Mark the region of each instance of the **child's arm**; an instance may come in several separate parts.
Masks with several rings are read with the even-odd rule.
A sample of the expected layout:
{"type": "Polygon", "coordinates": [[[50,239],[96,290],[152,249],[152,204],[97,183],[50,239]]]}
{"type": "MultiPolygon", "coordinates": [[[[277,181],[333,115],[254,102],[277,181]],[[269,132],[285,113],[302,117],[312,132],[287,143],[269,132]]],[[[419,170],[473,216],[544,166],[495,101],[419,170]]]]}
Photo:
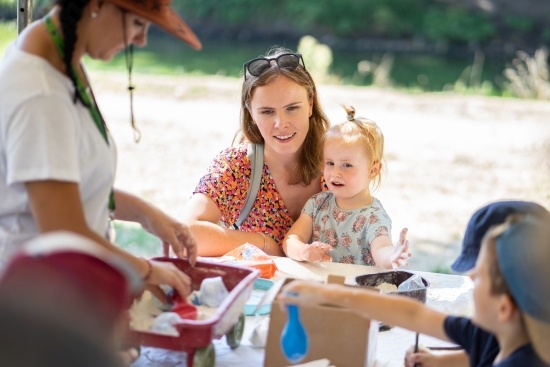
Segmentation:
{"type": "Polygon", "coordinates": [[[279,297],[281,301],[281,306],[287,303],[309,307],[321,304],[329,304],[347,308],[365,317],[425,334],[444,340],[450,341],[444,330],[444,322],[446,315],[432,309],[413,299],[403,296],[381,294],[377,291],[364,288],[346,286],[334,284],[324,284],[312,281],[293,281],[284,287],[279,297]]]}
{"type": "Polygon", "coordinates": [[[301,215],[288,232],[283,241],[283,250],[289,258],[299,261],[330,261],[332,260],[331,256],[326,254],[328,251],[332,250],[332,246],[320,242],[308,243],[313,231],[313,222],[310,216],[305,213],[301,213],[301,215]]]}
{"type": "Polygon", "coordinates": [[[414,346],[406,350],[405,361],[405,367],[413,367],[417,366],[424,367],[469,367],[470,363],[468,355],[464,350],[458,351],[447,352],[443,354],[434,354],[424,347],[419,347],[418,352],[414,353],[414,346]]]}
{"type": "Polygon", "coordinates": [[[395,269],[399,267],[408,265],[407,260],[411,255],[408,249],[410,243],[406,240],[406,236],[408,229],[406,228],[401,230],[399,242],[394,246],[391,241],[390,237],[386,236],[379,236],[374,239],[371,244],[371,253],[376,264],[386,269],[395,269]]]}

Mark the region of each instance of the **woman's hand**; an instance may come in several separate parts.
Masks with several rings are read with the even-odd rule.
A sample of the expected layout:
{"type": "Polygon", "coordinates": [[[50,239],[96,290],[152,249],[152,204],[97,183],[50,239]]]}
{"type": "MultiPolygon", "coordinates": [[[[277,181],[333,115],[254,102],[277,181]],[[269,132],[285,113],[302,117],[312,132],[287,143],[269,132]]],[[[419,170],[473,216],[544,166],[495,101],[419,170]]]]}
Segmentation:
{"type": "Polygon", "coordinates": [[[115,200],[116,204],[115,217],[119,220],[130,221],[140,223],[145,230],[159,238],[163,244],[163,252],[165,256],[169,256],[169,248],[171,247],[176,255],[181,258],[187,256],[191,265],[195,265],[197,254],[197,245],[193,236],[187,226],[177,221],[150,203],[136,196],[115,188],[115,200]]]}
{"type": "Polygon", "coordinates": [[[184,300],[192,291],[191,284],[191,280],[189,276],[177,268],[173,263],[169,262],[147,260],[151,266],[150,274],[147,275],[146,284],[147,289],[151,291],[158,299],[164,302],[166,301],[166,297],[163,291],[158,286],[161,284],[166,284],[172,286],[184,300]]]}
{"type": "Polygon", "coordinates": [[[161,239],[163,246],[163,252],[164,256],[169,256],[169,249],[171,247],[176,255],[180,258],[187,256],[191,265],[195,265],[197,254],[197,245],[193,236],[188,227],[172,218],[160,210],[154,210],[147,216],[142,225],[145,230],[161,239]]]}
{"type": "Polygon", "coordinates": [[[394,246],[394,250],[390,257],[390,261],[393,269],[396,269],[402,266],[407,266],[408,264],[407,259],[411,257],[411,253],[409,251],[409,242],[406,238],[406,235],[409,229],[405,228],[400,232],[400,237],[398,243],[394,246]]]}
{"type": "Polygon", "coordinates": [[[305,244],[300,253],[300,256],[303,261],[316,262],[332,262],[332,256],[328,252],[333,250],[333,246],[320,242],[316,241],[310,244],[305,244]]]}

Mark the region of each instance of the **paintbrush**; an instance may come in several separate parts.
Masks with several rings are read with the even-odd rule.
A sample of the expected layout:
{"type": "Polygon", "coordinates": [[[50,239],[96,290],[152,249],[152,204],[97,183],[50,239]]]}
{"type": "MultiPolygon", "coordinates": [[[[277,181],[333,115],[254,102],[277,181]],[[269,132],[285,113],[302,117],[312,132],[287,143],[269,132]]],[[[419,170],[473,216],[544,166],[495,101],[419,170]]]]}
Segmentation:
{"type": "MultiPolygon", "coordinates": [[[[415,340],[415,344],[414,353],[418,353],[418,346],[419,338],[419,334],[420,333],[416,332],[415,340]]],[[[416,363],[415,362],[414,367],[419,367],[419,365],[420,364],[416,363]]]]}

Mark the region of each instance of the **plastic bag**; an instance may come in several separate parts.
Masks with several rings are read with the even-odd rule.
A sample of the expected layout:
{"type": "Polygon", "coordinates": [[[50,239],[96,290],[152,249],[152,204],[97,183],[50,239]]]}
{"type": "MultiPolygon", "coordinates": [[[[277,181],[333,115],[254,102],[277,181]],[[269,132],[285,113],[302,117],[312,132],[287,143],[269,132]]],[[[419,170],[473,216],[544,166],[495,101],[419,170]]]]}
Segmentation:
{"type": "Polygon", "coordinates": [[[225,263],[242,266],[251,267],[260,270],[260,278],[264,278],[268,279],[273,277],[277,269],[275,262],[264,252],[257,247],[248,243],[245,243],[222,256],[220,260],[225,263]]]}
{"type": "Polygon", "coordinates": [[[202,301],[206,306],[214,308],[218,307],[223,301],[229,293],[223,282],[222,277],[218,276],[219,277],[206,278],[201,282],[200,291],[202,301]]]}
{"type": "Polygon", "coordinates": [[[400,284],[397,289],[399,291],[406,291],[426,288],[426,287],[423,282],[421,276],[417,274],[415,274],[400,284]]]}

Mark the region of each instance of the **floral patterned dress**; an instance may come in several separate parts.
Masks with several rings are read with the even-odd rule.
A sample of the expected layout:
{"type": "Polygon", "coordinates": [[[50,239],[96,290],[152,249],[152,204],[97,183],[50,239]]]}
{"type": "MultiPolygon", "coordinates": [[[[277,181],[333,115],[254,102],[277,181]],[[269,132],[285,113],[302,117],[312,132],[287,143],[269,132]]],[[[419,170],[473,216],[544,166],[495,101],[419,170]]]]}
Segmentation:
{"type": "Polygon", "coordinates": [[[355,210],[342,210],[338,208],[334,195],[327,191],[315,195],[308,200],[302,211],[311,217],[313,221],[313,235],[310,242],[319,241],[331,245],[334,249],[331,253],[334,262],[373,266],[377,266],[371,254],[371,243],[378,236],[391,236],[391,220],[378,199],[374,197],[371,205],[355,210]]]}
{"type": "MultiPolygon", "coordinates": [[[[201,193],[206,195],[214,201],[222,213],[221,222],[226,227],[232,227],[237,220],[245,202],[250,185],[251,168],[250,161],[247,156],[247,144],[242,144],[237,147],[227,148],[217,155],[195,189],[193,193],[201,193]]],[[[264,162],[260,188],[254,204],[248,216],[240,226],[240,230],[251,232],[261,232],[268,235],[278,242],[281,248],[284,237],[294,222],[290,216],[272,178],[269,168],[264,162]]],[[[320,178],[318,183],[326,188],[320,178]]]]}

